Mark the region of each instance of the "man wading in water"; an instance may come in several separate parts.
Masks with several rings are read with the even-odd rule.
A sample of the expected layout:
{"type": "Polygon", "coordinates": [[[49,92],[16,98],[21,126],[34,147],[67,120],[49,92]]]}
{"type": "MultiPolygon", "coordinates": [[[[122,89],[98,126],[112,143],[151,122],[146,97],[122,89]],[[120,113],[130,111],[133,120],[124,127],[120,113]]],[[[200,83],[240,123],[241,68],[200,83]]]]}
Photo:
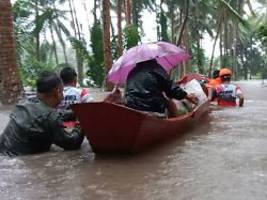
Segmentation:
{"type": "Polygon", "coordinates": [[[63,98],[63,88],[61,80],[56,73],[46,71],[46,72],[41,73],[37,81],[37,97],[21,100],[15,107],[13,111],[10,115],[10,120],[4,131],[0,136],[0,154],[5,155],[21,155],[37,153],[48,151],[53,143],[66,150],[72,150],[80,148],[84,138],[79,126],[75,127],[71,132],[66,132],[63,125],[63,118],[56,112],[56,108],[63,98]]]}

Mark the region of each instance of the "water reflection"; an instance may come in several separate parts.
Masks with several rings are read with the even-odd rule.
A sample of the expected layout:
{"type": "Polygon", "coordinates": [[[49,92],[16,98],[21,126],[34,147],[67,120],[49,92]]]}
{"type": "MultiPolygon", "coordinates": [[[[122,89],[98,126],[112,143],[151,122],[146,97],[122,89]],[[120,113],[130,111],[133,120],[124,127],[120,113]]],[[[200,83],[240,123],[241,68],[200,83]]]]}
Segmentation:
{"type": "MultiPolygon", "coordinates": [[[[12,199],[144,199],[206,199],[267,199],[266,185],[267,181],[267,132],[267,120],[266,116],[267,110],[267,87],[261,87],[260,82],[252,81],[250,82],[239,82],[247,98],[244,108],[212,109],[211,113],[202,120],[200,124],[187,133],[141,154],[118,156],[102,156],[93,154],[86,140],[81,150],[69,152],[62,151],[54,146],[52,151],[44,154],[14,158],[0,157],[0,188],[1,200],[12,199]]],[[[7,121],[7,111],[0,110],[1,119],[7,121]]]]}

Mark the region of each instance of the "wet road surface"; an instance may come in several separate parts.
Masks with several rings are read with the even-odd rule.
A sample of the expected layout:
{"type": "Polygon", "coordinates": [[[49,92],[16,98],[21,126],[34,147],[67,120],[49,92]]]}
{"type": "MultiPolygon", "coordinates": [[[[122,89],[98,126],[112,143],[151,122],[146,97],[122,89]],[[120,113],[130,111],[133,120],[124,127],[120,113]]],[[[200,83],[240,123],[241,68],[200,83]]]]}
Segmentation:
{"type": "MultiPolygon", "coordinates": [[[[102,199],[136,199],[140,200],[145,199],[168,200],[177,199],[186,200],[190,199],[203,200],[247,200],[256,199],[263,200],[267,199],[267,87],[262,87],[260,81],[238,82],[243,90],[246,98],[244,108],[228,108],[223,109],[213,108],[210,114],[204,118],[200,124],[182,136],[143,153],[132,156],[107,156],[95,155],[91,150],[86,139],[83,144],[81,150],[68,152],[64,151],[54,145],[49,153],[11,158],[5,157],[0,157],[0,200],[21,199],[33,200],[40,199],[64,199],[73,200],[102,199]]],[[[0,128],[3,129],[8,120],[9,107],[0,107],[0,128]]]]}

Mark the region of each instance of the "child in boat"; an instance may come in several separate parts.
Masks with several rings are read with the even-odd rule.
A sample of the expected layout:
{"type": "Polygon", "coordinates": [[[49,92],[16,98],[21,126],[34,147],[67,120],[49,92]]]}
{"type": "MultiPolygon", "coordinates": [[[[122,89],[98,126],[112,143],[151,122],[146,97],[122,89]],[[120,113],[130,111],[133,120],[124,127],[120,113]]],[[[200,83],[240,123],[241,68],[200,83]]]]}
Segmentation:
{"type": "Polygon", "coordinates": [[[84,89],[78,88],[76,87],[77,83],[77,74],[75,70],[73,68],[69,67],[65,67],[61,70],[60,74],[64,87],[63,92],[64,98],[58,108],[63,109],[68,109],[71,104],[78,103],[83,103],[92,101],[93,99],[94,98],[90,97],[88,90],[83,88],[84,89]]]}

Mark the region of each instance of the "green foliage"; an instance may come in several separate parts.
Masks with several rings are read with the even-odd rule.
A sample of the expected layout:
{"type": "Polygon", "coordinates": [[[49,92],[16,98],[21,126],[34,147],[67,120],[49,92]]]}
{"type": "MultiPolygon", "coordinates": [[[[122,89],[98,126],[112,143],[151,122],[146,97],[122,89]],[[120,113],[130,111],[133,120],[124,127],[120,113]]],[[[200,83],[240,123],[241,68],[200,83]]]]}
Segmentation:
{"type": "Polygon", "coordinates": [[[41,71],[47,69],[55,69],[55,65],[53,57],[53,50],[52,46],[46,39],[46,32],[48,29],[50,24],[54,28],[62,45],[64,42],[61,36],[61,30],[68,38],[69,32],[60,19],[65,19],[65,12],[57,9],[54,6],[57,0],[36,0],[32,1],[24,0],[16,0],[12,7],[13,11],[14,31],[16,45],[17,55],[18,62],[23,82],[26,85],[33,85],[37,75],[41,71]],[[39,33],[45,33],[42,35],[39,33]]]}
{"type": "Polygon", "coordinates": [[[205,59],[204,49],[200,48],[194,43],[191,47],[191,52],[189,53],[193,56],[192,57],[190,64],[192,65],[192,71],[197,72],[202,74],[206,74],[204,73],[208,70],[205,67],[207,66],[206,57],[205,59]]]}
{"type": "Polygon", "coordinates": [[[103,32],[101,24],[98,20],[97,22],[94,23],[90,31],[91,33],[91,42],[92,54],[93,54],[88,60],[89,70],[87,71],[87,75],[91,77],[95,84],[100,87],[102,85],[104,78],[104,62],[103,43],[103,32]]]}
{"type": "Polygon", "coordinates": [[[13,13],[13,17],[14,21],[15,21],[20,18],[26,18],[30,16],[31,15],[31,11],[29,9],[30,5],[28,1],[24,0],[18,0],[13,4],[12,9],[13,13]]]}
{"type": "Polygon", "coordinates": [[[112,58],[114,60],[116,60],[118,58],[117,45],[118,45],[117,40],[117,36],[116,36],[112,38],[111,43],[112,58]]]}
{"type": "Polygon", "coordinates": [[[241,70],[241,74],[246,80],[248,75],[255,75],[263,71],[265,63],[263,53],[259,48],[257,44],[259,43],[259,39],[258,41],[254,33],[248,32],[247,35],[247,39],[242,42],[238,47],[238,60],[241,61],[239,69],[241,70]]]}
{"type": "Polygon", "coordinates": [[[233,64],[233,57],[230,55],[223,55],[222,58],[222,67],[224,67],[233,66],[234,62],[233,64]]]}
{"type": "Polygon", "coordinates": [[[55,64],[52,58],[52,46],[47,42],[45,42],[41,45],[40,50],[40,61],[38,61],[36,56],[35,49],[35,44],[33,40],[29,40],[26,42],[25,40],[25,48],[23,52],[22,62],[20,67],[20,71],[22,79],[24,85],[27,85],[34,86],[36,78],[39,73],[44,70],[55,70],[55,64]]]}
{"type": "Polygon", "coordinates": [[[29,56],[28,55],[25,61],[20,69],[20,71],[22,79],[24,85],[33,86],[35,85],[36,78],[39,73],[44,70],[55,70],[53,62],[51,61],[48,63],[46,63],[38,61],[37,60],[36,58],[29,56]]]}
{"type": "Polygon", "coordinates": [[[125,27],[123,31],[124,41],[125,48],[128,49],[137,45],[140,40],[139,31],[138,33],[138,28],[134,25],[129,25],[125,27]]]}
{"type": "Polygon", "coordinates": [[[261,25],[258,30],[259,34],[259,35],[261,38],[264,44],[267,44],[267,24],[265,25],[261,25]]]}
{"type": "MultiPolygon", "coordinates": [[[[66,28],[74,26],[67,26],[69,16],[58,7],[58,3],[67,2],[66,0],[16,0],[13,6],[13,14],[16,45],[19,64],[24,83],[32,85],[37,74],[40,70],[47,69],[52,69],[54,65],[53,50],[52,46],[45,39],[50,24],[57,36],[55,38],[56,42],[60,42],[63,48],[68,47],[65,44],[67,38],[77,53],[77,57],[81,62],[85,61],[88,65],[88,69],[87,73],[97,86],[102,86],[105,74],[104,69],[103,36],[102,22],[98,21],[92,24],[90,37],[92,54],[90,56],[85,40],[72,37],[73,30],[66,28]]],[[[231,67],[235,65],[237,71],[244,76],[250,73],[257,74],[263,70],[263,66],[266,62],[267,26],[264,20],[266,17],[255,17],[260,21],[257,25],[253,24],[251,29],[247,28],[247,20],[244,20],[244,6],[249,1],[221,0],[217,1],[207,0],[189,0],[189,14],[186,26],[186,37],[187,47],[191,52],[192,58],[190,62],[193,70],[203,73],[207,72],[207,62],[201,44],[201,40],[207,34],[214,38],[217,30],[217,24],[222,19],[222,26],[227,28],[219,30],[223,36],[228,36],[222,41],[223,51],[226,55],[222,55],[223,61],[219,58],[215,59],[215,64],[220,64],[231,67]],[[236,60],[231,50],[238,48],[236,60]],[[251,38],[255,39],[254,31],[256,31],[259,40],[253,42],[251,38]],[[235,39],[234,33],[238,33],[235,39]]],[[[168,30],[172,30],[168,27],[173,21],[174,39],[178,36],[184,16],[186,1],[168,0],[132,0],[132,13],[133,25],[126,26],[123,31],[124,47],[127,49],[137,45],[141,40],[142,34],[142,16],[144,9],[157,13],[157,23],[159,34],[158,40],[169,41],[168,30]]],[[[112,53],[113,60],[117,58],[116,43],[117,38],[113,37],[111,41],[112,53]]],[[[110,9],[116,10],[116,1],[112,1],[114,6],[110,9]]],[[[265,1],[257,1],[263,5],[265,1]]],[[[151,18],[146,20],[155,20],[151,18]]]]}
{"type": "Polygon", "coordinates": [[[149,9],[147,10],[155,12],[155,4],[156,0],[131,0],[132,8],[132,14],[133,24],[137,27],[142,31],[142,22],[141,17],[142,19],[142,14],[141,14],[144,9],[149,9]]]}
{"type": "Polygon", "coordinates": [[[83,60],[88,60],[89,58],[89,51],[88,53],[87,49],[85,45],[87,43],[83,40],[79,40],[74,37],[70,37],[69,39],[71,44],[73,48],[76,52],[78,57],[82,59],[83,60]]]}
{"type": "Polygon", "coordinates": [[[160,17],[161,33],[161,40],[164,41],[169,41],[168,33],[167,32],[168,28],[167,23],[167,17],[166,17],[164,12],[162,11],[161,10],[160,17]]]}

